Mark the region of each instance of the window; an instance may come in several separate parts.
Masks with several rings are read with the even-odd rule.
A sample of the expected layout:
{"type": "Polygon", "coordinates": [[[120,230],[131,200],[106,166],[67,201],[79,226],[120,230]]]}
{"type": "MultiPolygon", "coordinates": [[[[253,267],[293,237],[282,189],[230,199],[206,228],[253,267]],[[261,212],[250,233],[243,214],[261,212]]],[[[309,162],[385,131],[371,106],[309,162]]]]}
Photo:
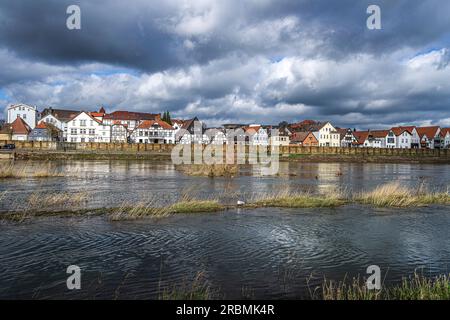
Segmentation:
{"type": "Polygon", "coordinates": [[[86,120],[80,120],[80,126],[86,126],[86,120]]]}
{"type": "Polygon", "coordinates": [[[72,128],[71,130],[71,134],[73,135],[77,135],[77,129],[76,128],[72,128]]]}
{"type": "Polygon", "coordinates": [[[94,125],[93,120],[90,120],[90,126],[93,126],[94,125]]]}
{"type": "Polygon", "coordinates": [[[91,135],[95,135],[95,129],[89,129],[89,134],[91,135]]]}
{"type": "Polygon", "coordinates": [[[23,114],[23,119],[26,119],[26,114],[23,114]]]}
{"type": "Polygon", "coordinates": [[[80,129],[80,134],[83,134],[81,135],[86,134],[86,129],[80,129]]]}

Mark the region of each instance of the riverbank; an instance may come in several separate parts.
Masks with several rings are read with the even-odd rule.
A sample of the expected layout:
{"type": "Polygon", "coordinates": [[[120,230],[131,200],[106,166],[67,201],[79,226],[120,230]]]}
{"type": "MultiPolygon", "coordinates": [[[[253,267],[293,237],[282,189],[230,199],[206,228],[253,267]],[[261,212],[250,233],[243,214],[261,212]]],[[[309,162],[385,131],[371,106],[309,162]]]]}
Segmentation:
{"type": "MultiPolygon", "coordinates": [[[[399,153],[395,152],[383,154],[372,154],[369,149],[366,153],[317,153],[280,153],[280,161],[308,162],[337,163],[399,163],[430,164],[450,164],[450,157],[447,150],[442,150],[442,155],[438,152],[413,152],[409,153],[403,152],[399,153]]],[[[69,150],[65,151],[51,150],[27,150],[22,149],[14,151],[14,158],[18,160],[36,160],[40,161],[59,160],[140,160],[163,161],[171,161],[171,153],[165,150],[157,151],[136,151],[132,152],[128,151],[88,150],[69,150]]]]}

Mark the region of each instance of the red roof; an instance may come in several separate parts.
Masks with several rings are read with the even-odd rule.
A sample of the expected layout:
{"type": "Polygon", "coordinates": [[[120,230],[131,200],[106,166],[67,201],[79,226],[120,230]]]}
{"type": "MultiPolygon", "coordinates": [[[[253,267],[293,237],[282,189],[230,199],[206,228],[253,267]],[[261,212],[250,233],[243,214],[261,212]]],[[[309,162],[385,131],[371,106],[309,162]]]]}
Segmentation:
{"type": "Polygon", "coordinates": [[[154,120],[160,118],[160,114],[143,113],[139,112],[119,111],[115,111],[109,114],[105,114],[104,119],[119,120],[154,120]]]}
{"type": "Polygon", "coordinates": [[[90,112],[90,115],[94,117],[103,117],[104,115],[104,113],[98,112],[90,112]]]}
{"type": "Polygon", "coordinates": [[[391,129],[396,136],[398,136],[404,133],[405,131],[411,134],[415,127],[414,126],[410,126],[406,127],[401,126],[399,127],[395,127],[391,128],[391,129]]]}
{"type": "Polygon", "coordinates": [[[45,122],[42,121],[38,123],[38,125],[34,128],[41,129],[46,129],[47,127],[45,123],[45,122]]]}
{"type": "Polygon", "coordinates": [[[371,136],[375,138],[384,138],[388,135],[390,130],[372,130],[374,131],[370,131],[371,136]]]}
{"type": "Polygon", "coordinates": [[[448,132],[450,135],[450,128],[442,128],[440,133],[442,137],[445,137],[447,134],[448,132]]]}
{"type": "Polygon", "coordinates": [[[245,132],[251,134],[255,134],[260,130],[261,126],[248,126],[243,128],[245,132]]]}
{"type": "Polygon", "coordinates": [[[310,136],[317,142],[318,142],[316,137],[310,132],[294,132],[292,136],[291,142],[295,143],[296,142],[301,142],[303,143],[305,139],[309,136],[310,136]]]}
{"type": "Polygon", "coordinates": [[[357,140],[358,144],[364,144],[364,142],[368,139],[369,135],[369,131],[354,131],[353,134],[354,136],[357,140]]]}
{"type": "Polygon", "coordinates": [[[31,130],[30,126],[21,118],[17,116],[16,120],[13,121],[11,125],[12,127],[13,134],[29,134],[31,130]]]}
{"type": "Polygon", "coordinates": [[[144,120],[142,123],[141,122],[137,128],[138,129],[148,129],[153,126],[155,125],[159,125],[160,126],[164,129],[169,130],[174,130],[174,128],[167,123],[161,120],[144,120]]]}
{"type": "Polygon", "coordinates": [[[436,136],[439,129],[439,126],[433,126],[429,127],[419,127],[416,129],[421,139],[424,135],[426,135],[427,138],[433,138],[436,136]]]}

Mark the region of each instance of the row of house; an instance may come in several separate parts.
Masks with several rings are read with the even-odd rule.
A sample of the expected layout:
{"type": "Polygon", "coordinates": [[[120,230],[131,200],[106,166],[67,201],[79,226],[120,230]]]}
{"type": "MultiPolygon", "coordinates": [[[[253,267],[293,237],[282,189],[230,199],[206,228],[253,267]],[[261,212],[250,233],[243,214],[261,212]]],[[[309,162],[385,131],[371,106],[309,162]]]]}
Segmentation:
{"type": "MultiPolygon", "coordinates": [[[[119,142],[142,143],[159,143],[163,144],[176,143],[176,133],[182,129],[193,133],[194,122],[199,120],[197,118],[186,120],[174,120],[172,125],[161,120],[161,114],[124,111],[116,111],[108,114],[103,107],[96,111],[84,111],[61,109],[45,108],[42,112],[38,112],[36,107],[21,104],[7,106],[7,122],[0,131],[0,140],[34,141],[62,141],[78,143],[89,142],[119,142]]],[[[178,139],[188,142],[193,139],[187,134],[178,139]]]]}
{"type": "Polygon", "coordinates": [[[441,128],[438,126],[420,127],[410,126],[405,127],[395,127],[385,130],[376,130],[358,131],[347,129],[338,129],[342,138],[342,147],[360,147],[383,148],[416,149],[441,149],[450,147],[450,128],[441,128]]]}
{"type": "Polygon", "coordinates": [[[162,120],[160,114],[124,111],[116,111],[109,113],[102,107],[97,111],[86,111],[46,108],[42,112],[38,112],[36,107],[23,104],[14,104],[7,107],[7,122],[0,131],[0,140],[63,141],[79,143],[86,142],[118,142],[172,144],[176,143],[185,144],[238,144],[263,145],[289,145],[341,147],[400,148],[418,148],[437,149],[450,147],[450,128],[441,128],[437,126],[424,127],[406,126],[394,127],[384,130],[374,130],[358,131],[354,129],[336,127],[327,121],[306,120],[296,123],[283,123],[278,126],[255,124],[225,124],[219,128],[209,128],[197,118],[187,120],[173,119],[170,124],[162,120]]]}
{"type": "Polygon", "coordinates": [[[374,130],[358,131],[354,129],[334,127],[328,122],[316,122],[312,120],[307,120],[294,124],[288,126],[293,130],[291,143],[306,146],[326,146],[384,148],[396,148],[405,149],[413,148],[418,149],[422,148],[429,149],[441,149],[450,147],[450,128],[441,128],[438,126],[420,127],[412,126],[401,126],[383,130],[374,130]]]}

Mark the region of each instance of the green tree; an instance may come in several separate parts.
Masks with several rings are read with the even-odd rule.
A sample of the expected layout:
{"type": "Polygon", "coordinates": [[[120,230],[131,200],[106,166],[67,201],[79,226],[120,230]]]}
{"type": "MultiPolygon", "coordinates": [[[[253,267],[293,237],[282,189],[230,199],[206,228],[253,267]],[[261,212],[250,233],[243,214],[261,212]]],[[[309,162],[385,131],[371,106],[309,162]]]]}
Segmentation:
{"type": "Polygon", "coordinates": [[[168,110],[166,113],[166,122],[171,125],[172,125],[172,123],[170,113],[168,110]]]}

